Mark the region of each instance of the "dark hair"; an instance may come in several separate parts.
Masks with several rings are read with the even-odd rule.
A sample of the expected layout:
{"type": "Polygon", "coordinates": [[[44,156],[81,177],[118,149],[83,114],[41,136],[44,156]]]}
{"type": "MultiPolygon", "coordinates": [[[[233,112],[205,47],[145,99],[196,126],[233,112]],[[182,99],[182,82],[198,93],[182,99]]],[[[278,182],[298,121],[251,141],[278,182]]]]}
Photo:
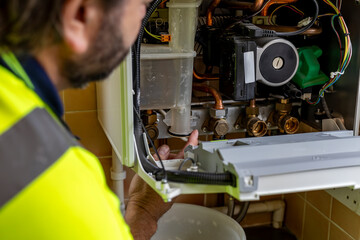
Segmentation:
{"type": "MultiPolygon", "coordinates": [[[[62,40],[61,23],[61,12],[65,0],[0,0],[0,49],[8,49],[16,53],[33,52],[45,45],[58,42],[62,40]]],[[[99,0],[101,7],[105,10],[107,9],[116,2],[121,2],[118,0],[99,0]]]]}

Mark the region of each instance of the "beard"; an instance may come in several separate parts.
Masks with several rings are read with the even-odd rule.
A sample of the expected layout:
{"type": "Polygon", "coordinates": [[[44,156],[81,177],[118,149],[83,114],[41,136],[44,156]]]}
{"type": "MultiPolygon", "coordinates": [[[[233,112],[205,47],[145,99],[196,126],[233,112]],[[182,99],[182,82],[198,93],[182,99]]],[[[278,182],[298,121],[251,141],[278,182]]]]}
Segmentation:
{"type": "Polygon", "coordinates": [[[86,86],[89,82],[102,80],[108,77],[111,73],[124,59],[127,55],[129,51],[124,45],[123,41],[123,37],[119,28],[119,21],[116,21],[110,17],[106,17],[100,27],[97,35],[86,53],[77,58],[64,60],[62,71],[62,75],[68,80],[72,87],[79,88],[86,86]]]}

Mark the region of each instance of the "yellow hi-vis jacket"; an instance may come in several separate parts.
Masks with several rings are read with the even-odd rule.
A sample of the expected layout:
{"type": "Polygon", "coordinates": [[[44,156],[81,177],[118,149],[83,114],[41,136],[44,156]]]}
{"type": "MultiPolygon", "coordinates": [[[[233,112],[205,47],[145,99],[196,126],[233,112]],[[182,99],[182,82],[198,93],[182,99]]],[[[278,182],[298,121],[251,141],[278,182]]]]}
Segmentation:
{"type": "Polygon", "coordinates": [[[44,239],[132,239],[130,232],[119,211],[119,201],[107,186],[102,168],[97,158],[78,144],[67,130],[52,116],[52,112],[33,90],[28,87],[26,83],[5,68],[0,66],[0,240],[21,239],[39,240],[44,239]]]}

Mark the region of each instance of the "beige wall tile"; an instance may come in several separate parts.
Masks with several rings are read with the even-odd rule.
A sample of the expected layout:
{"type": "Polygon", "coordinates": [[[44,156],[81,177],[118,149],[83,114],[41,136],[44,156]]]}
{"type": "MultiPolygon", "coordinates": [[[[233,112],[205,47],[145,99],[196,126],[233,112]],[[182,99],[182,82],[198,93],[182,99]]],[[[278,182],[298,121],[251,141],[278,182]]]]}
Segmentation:
{"type": "Polygon", "coordinates": [[[204,200],[206,208],[207,207],[217,207],[218,205],[218,194],[205,194],[205,200],[204,200]]]}
{"type": "Polygon", "coordinates": [[[331,203],[331,197],[327,192],[323,191],[310,191],[312,192],[307,192],[306,197],[307,200],[312,204],[319,210],[328,217],[330,217],[331,203]]]}
{"type": "Polygon", "coordinates": [[[350,236],[333,224],[331,224],[330,229],[330,233],[329,240],[353,240],[355,239],[350,236]]]}
{"type": "Polygon", "coordinates": [[[277,200],[281,200],[283,199],[283,195],[278,194],[280,195],[276,195],[262,196],[260,197],[260,201],[264,201],[277,200]]]}
{"type": "Polygon", "coordinates": [[[328,238],[329,224],[329,220],[319,213],[316,209],[311,206],[307,204],[306,203],[305,217],[303,235],[303,239],[306,240],[327,240],[328,238]]]}
{"type": "Polygon", "coordinates": [[[112,187],[111,177],[110,172],[111,164],[112,160],[111,157],[107,157],[103,158],[99,158],[99,160],[103,168],[105,174],[106,180],[107,183],[110,188],[112,187]]]}
{"type": "Polygon", "coordinates": [[[59,96],[63,104],[64,104],[64,91],[60,91],[59,94],[59,96]]]}
{"type": "Polygon", "coordinates": [[[296,193],[296,194],[305,199],[306,197],[306,192],[298,192],[300,193],[296,193]]]}
{"type": "Polygon", "coordinates": [[[96,94],[95,85],[94,83],[90,83],[85,89],[69,89],[64,91],[64,101],[63,99],[65,112],[70,111],[75,111],[92,110],[96,110],[96,94]]]}
{"type": "Polygon", "coordinates": [[[77,112],[65,113],[65,120],[74,134],[82,139],[79,141],[90,151],[99,157],[104,156],[111,156],[112,152],[111,146],[105,134],[98,121],[96,111],[89,112],[77,112]]]}
{"type": "Polygon", "coordinates": [[[302,232],[304,213],[305,202],[306,201],[297,194],[289,194],[284,196],[285,198],[286,205],[285,220],[285,224],[295,236],[297,236],[300,240],[302,236],[302,232]]]}
{"type": "Polygon", "coordinates": [[[188,194],[186,195],[181,195],[177,197],[174,201],[174,202],[181,203],[185,203],[199,205],[203,206],[204,204],[204,194],[188,194]]]}
{"type": "Polygon", "coordinates": [[[332,210],[332,214],[331,219],[338,225],[353,237],[356,239],[360,239],[360,216],[357,215],[345,206],[335,199],[333,199],[332,210]]]}

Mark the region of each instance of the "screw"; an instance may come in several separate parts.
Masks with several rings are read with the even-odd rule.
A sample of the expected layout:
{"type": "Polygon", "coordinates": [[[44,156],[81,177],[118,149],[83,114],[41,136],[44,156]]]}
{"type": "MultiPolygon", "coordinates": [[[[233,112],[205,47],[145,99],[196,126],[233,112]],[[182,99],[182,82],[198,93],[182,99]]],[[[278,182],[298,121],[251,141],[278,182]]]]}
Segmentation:
{"type": "Polygon", "coordinates": [[[203,132],[207,132],[207,128],[205,127],[203,127],[202,130],[203,132]]]}

